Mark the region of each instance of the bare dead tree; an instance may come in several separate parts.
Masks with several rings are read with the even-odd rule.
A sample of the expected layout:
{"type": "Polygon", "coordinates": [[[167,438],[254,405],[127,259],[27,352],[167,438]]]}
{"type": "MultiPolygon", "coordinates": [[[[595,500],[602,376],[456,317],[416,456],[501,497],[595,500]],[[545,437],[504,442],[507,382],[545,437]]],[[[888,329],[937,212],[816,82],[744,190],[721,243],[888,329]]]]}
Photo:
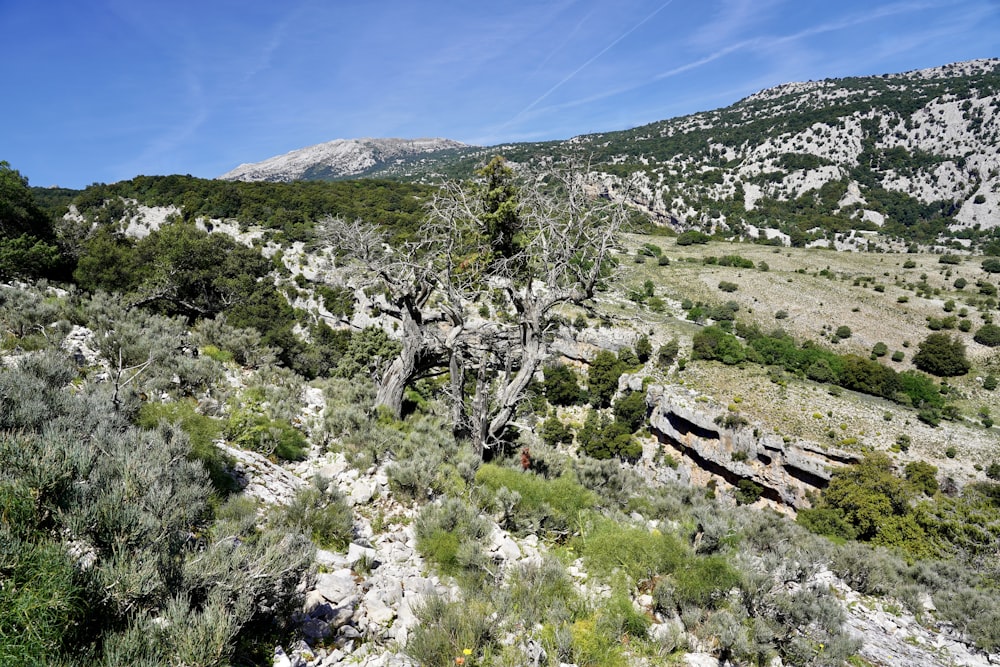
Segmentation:
{"type": "Polygon", "coordinates": [[[430,369],[447,367],[455,434],[469,438],[480,454],[500,442],[548,350],[546,339],[552,309],[562,303],[579,303],[589,299],[609,275],[609,259],[628,216],[622,204],[599,199],[588,192],[586,174],[570,170],[542,175],[516,189],[518,202],[501,202],[503,217],[492,212],[481,187],[447,182],[428,204],[426,221],[416,240],[399,249],[390,248],[386,234],[373,224],[332,219],[320,223],[318,235],[321,242],[341,252],[356,269],[357,283],[378,291],[372,306],[395,321],[403,349],[382,374],[376,402],[399,416],[405,388],[430,369]],[[486,317],[476,315],[488,293],[495,312],[486,317]],[[468,385],[474,379],[471,397],[468,385]]]}
{"type": "MultiPolygon", "coordinates": [[[[619,202],[598,202],[586,193],[586,174],[571,170],[549,173],[521,189],[520,221],[520,250],[510,256],[490,257],[485,269],[489,282],[501,288],[508,310],[484,325],[473,335],[464,337],[455,349],[450,367],[456,423],[464,423],[477,451],[482,452],[500,442],[541,363],[546,359],[550,311],[561,303],[579,303],[591,297],[609,275],[609,261],[617,239],[627,221],[627,212],[619,202]],[[476,385],[469,405],[456,387],[464,386],[465,373],[475,371],[476,385]]],[[[456,210],[482,228],[467,195],[454,187],[448,190],[450,206],[439,202],[431,209],[432,218],[447,210],[453,219],[456,210]]]]}
{"type": "Polygon", "coordinates": [[[402,348],[399,354],[382,373],[376,398],[376,405],[387,407],[397,418],[401,414],[405,389],[422,373],[438,365],[441,357],[440,339],[433,327],[445,318],[441,309],[432,308],[429,303],[441,283],[435,267],[435,254],[438,250],[439,239],[427,237],[394,250],[388,243],[388,235],[376,225],[359,220],[347,221],[337,218],[322,220],[318,226],[317,237],[320,242],[344,254],[360,286],[374,290],[373,307],[383,315],[395,320],[402,348]]]}

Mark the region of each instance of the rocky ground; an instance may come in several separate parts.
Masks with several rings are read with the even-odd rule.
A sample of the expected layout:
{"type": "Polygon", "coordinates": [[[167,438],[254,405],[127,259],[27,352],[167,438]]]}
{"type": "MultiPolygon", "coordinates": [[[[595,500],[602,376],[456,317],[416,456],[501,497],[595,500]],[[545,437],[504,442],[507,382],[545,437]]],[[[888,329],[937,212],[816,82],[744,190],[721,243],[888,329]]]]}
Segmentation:
{"type": "MultiPolygon", "coordinates": [[[[305,585],[305,603],[296,617],[299,641],[275,648],[274,667],[322,667],[344,664],[405,667],[415,664],[404,653],[406,640],[418,621],[413,611],[432,595],[454,599],[460,594],[456,584],[435,574],[418,554],[412,523],[418,509],[393,499],[384,464],[361,471],[351,468],[343,454],[317,446],[304,462],[278,465],[257,454],[226,448],[237,461],[235,468],[244,481],[246,492],[268,504],[288,502],[298,488],[319,477],[331,482],[354,507],[354,539],[345,553],[317,550],[315,574],[305,585]]],[[[926,598],[920,619],[906,613],[889,598],[871,598],[859,594],[827,570],[821,570],[805,586],[832,588],[843,605],[851,633],[865,641],[859,655],[873,665],[913,666],[984,666],[1000,663],[1000,656],[986,656],[968,645],[956,629],[935,620],[933,604],[926,598]]],[[[650,635],[667,646],[687,646],[681,663],[693,667],[714,667],[721,664],[698,638],[685,632],[680,618],[664,618],[654,612],[651,596],[639,594],[633,602],[653,619],[650,635]]],[[[539,561],[546,549],[533,534],[521,539],[511,535],[493,523],[486,550],[501,571],[520,563],[539,561]]],[[[607,587],[589,580],[582,562],[568,563],[567,571],[582,594],[593,597],[611,594],[607,587]]],[[[654,482],[656,446],[649,444],[638,466],[654,482]]],[[[304,401],[308,408],[304,418],[315,418],[321,409],[314,394],[304,401]]],[[[543,662],[541,647],[528,647],[543,662]]],[[[770,667],[779,667],[781,660],[774,660],[770,667]]]]}

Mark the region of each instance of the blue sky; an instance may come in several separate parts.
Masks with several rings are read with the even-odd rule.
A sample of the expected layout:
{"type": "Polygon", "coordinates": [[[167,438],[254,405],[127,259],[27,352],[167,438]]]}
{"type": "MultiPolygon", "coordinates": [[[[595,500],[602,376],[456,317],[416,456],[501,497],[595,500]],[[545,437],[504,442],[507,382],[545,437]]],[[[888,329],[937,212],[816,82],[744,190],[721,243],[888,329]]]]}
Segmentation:
{"type": "Polygon", "coordinates": [[[579,134],[620,129],[729,104],[759,89],[790,81],[904,71],[968,59],[1000,56],[1000,3],[996,0],[839,0],[579,0],[484,2],[461,1],[229,0],[0,0],[0,80],[7,91],[0,106],[0,154],[35,185],[73,187],[155,174],[185,173],[212,178],[238,165],[337,138],[438,136],[478,144],[570,138],[579,134]]]}

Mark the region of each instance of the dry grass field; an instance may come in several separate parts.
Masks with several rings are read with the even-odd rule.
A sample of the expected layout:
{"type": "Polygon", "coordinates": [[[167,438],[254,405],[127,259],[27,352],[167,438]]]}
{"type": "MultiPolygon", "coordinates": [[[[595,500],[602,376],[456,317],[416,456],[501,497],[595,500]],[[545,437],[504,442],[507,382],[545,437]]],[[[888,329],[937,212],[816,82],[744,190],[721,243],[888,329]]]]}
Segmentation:
{"type": "Polygon", "coordinates": [[[947,380],[964,420],[933,428],[917,420],[915,411],[888,401],[846,391],[833,396],[828,386],[789,376],[781,385],[770,380],[766,369],[757,365],[727,366],[717,362],[692,362],[681,372],[673,371],[667,381],[681,382],[721,405],[734,405],[748,418],[785,436],[806,439],[847,449],[893,450],[898,435],[910,436],[910,451],[896,454],[902,462],[919,458],[932,461],[957,479],[982,477],[981,468],[1000,458],[1000,428],[984,429],[978,415],[984,406],[1000,422],[1000,391],[984,391],[981,380],[988,371],[1000,375],[1000,349],[985,348],[971,339],[987,314],[970,304],[978,301],[977,279],[998,280],[983,271],[978,258],[965,257],[958,265],[942,264],[935,254],[887,254],[770,247],[750,244],[718,243],[680,247],[670,238],[633,236],[628,239],[629,256],[623,257],[619,268],[621,289],[605,297],[603,307],[650,336],[655,347],[675,336],[681,340],[681,356],[689,355],[691,338],[699,326],[683,320],[682,300],[715,304],[733,301],[739,305],[737,320],[756,322],[764,332],[780,327],[800,341],[814,340],[838,352],[868,356],[876,343],[885,342],[890,352],[880,360],[898,371],[913,369],[910,360],[920,342],[930,333],[927,318],[957,315],[963,307],[972,325],[970,332],[946,331],[963,339],[974,368],[968,375],[947,380]],[[628,290],[640,290],[646,280],[653,281],[655,295],[667,302],[663,312],[654,312],[627,299],[628,290]],[[704,257],[739,255],[768,270],[705,265],[704,257]],[[634,250],[646,242],[658,245],[671,263],[661,267],[654,258],[636,264],[634,250]],[[842,324],[850,328],[853,335],[834,344],[832,333],[842,324]],[[932,293],[918,296],[913,286],[925,281],[932,293]],[[737,284],[737,290],[728,293],[719,289],[721,280],[737,284]],[[894,350],[905,353],[903,362],[890,361],[894,350]],[[969,284],[961,291],[953,286],[960,276],[969,284]],[[947,300],[955,300],[953,312],[944,311],[947,300]],[[951,446],[957,453],[953,459],[944,454],[951,446]],[[786,311],[787,318],[775,319],[777,311],[786,311]]]}

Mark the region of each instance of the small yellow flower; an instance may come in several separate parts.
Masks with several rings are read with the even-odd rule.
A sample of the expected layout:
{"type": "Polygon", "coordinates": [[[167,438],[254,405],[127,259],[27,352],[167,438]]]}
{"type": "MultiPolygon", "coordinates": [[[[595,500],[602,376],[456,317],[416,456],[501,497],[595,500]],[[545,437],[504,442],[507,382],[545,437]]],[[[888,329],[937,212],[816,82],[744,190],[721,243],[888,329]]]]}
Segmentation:
{"type": "Polygon", "coordinates": [[[463,649],[463,654],[466,656],[471,656],[472,654],[472,650],[468,648],[464,648],[466,649],[463,649]]]}

